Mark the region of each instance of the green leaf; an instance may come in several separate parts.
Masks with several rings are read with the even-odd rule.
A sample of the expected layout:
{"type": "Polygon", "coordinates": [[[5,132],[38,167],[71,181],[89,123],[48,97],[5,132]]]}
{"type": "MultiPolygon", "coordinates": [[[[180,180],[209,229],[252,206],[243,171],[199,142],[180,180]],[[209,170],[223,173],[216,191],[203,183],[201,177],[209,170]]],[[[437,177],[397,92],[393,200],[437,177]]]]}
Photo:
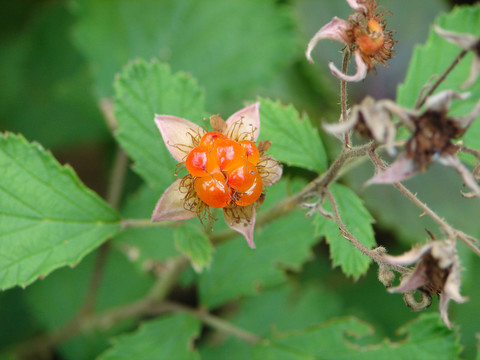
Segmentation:
{"type": "Polygon", "coordinates": [[[100,96],[110,96],[112,79],[125,63],[135,58],[150,59],[154,57],[171,64],[175,71],[181,70],[190,72],[208,89],[210,106],[216,112],[224,111],[225,101],[236,97],[235,103],[245,98],[253,86],[266,83],[290,63],[296,54],[293,18],[287,8],[269,0],[220,0],[165,0],[161,1],[141,0],[132,1],[128,0],[106,1],[82,0],[74,2],[79,21],[74,29],[74,39],[89,60],[100,96]]]}
{"type": "MultiPolygon", "coordinates": [[[[398,87],[397,103],[408,107],[413,108],[421,89],[433,75],[440,76],[456,58],[462,49],[457,46],[448,42],[438,35],[431,28],[427,43],[416,48],[409,65],[407,75],[404,83],[398,87]]],[[[438,17],[437,23],[441,28],[451,31],[480,35],[480,5],[456,7],[452,12],[438,17]]],[[[459,87],[468,77],[473,54],[470,53],[460,62],[435,92],[447,89],[453,89],[463,92],[459,87]]],[[[480,82],[478,81],[470,88],[466,90],[471,93],[470,99],[454,102],[451,108],[450,115],[463,115],[468,114],[480,97],[480,82]]],[[[464,137],[465,145],[480,148],[480,121],[478,117],[464,137]]]]}
{"type": "Polygon", "coordinates": [[[311,281],[299,283],[290,282],[276,288],[264,290],[259,296],[250,297],[243,300],[238,310],[233,319],[234,324],[253,332],[257,334],[266,334],[273,328],[279,331],[290,331],[296,329],[302,329],[306,327],[329,319],[333,316],[338,316],[342,314],[341,309],[341,299],[335,293],[319,283],[311,281]],[[320,308],[318,304],[322,304],[320,308]]]}
{"type": "Polygon", "coordinates": [[[267,99],[261,99],[260,114],[261,121],[260,132],[260,138],[263,140],[267,139],[272,141],[273,146],[269,149],[269,153],[276,159],[288,165],[297,166],[320,173],[326,170],[327,164],[327,160],[325,151],[317,129],[313,127],[307,115],[300,117],[298,113],[292,105],[285,106],[278,102],[274,102],[267,99]]]}
{"type": "MultiPolygon", "coordinates": [[[[46,332],[55,331],[60,326],[65,324],[76,315],[85,299],[82,294],[86,294],[94,271],[96,271],[95,264],[98,254],[92,253],[73,269],[67,267],[57,271],[46,279],[35,283],[24,292],[29,311],[46,332]]],[[[133,264],[126,259],[124,255],[115,249],[111,249],[107,256],[103,270],[96,298],[95,311],[102,312],[112,308],[122,306],[144,297],[154,282],[151,277],[135,268],[133,264]]],[[[117,324],[107,330],[97,330],[75,336],[61,345],[58,350],[63,358],[71,360],[91,360],[108,348],[110,337],[131,328],[135,325],[135,320],[128,320],[117,324]]]]}
{"type": "Polygon", "coordinates": [[[368,325],[352,318],[334,320],[300,331],[295,331],[274,336],[267,342],[257,345],[252,360],[291,360],[310,359],[314,360],[341,359],[378,359],[401,360],[405,359],[448,360],[457,358],[460,352],[460,346],[458,342],[458,334],[446,328],[437,315],[424,315],[399,330],[400,335],[406,335],[406,340],[394,344],[388,340],[384,340],[380,344],[361,347],[355,344],[358,338],[364,337],[372,333],[373,329],[368,325]]]}
{"type": "MultiPolygon", "coordinates": [[[[326,281],[326,277],[319,277],[319,272],[315,268],[315,278],[311,280],[302,280],[297,277],[282,285],[262,291],[258,296],[246,297],[239,302],[236,313],[227,320],[241,328],[261,336],[268,334],[270,330],[281,331],[288,331],[296,329],[302,329],[342,314],[342,299],[335,292],[321,285],[326,281]]],[[[204,344],[200,349],[201,357],[210,360],[238,360],[251,359],[254,347],[231,336],[223,343],[204,344]]]]}
{"type": "MultiPolygon", "coordinates": [[[[269,224],[255,231],[255,242],[258,248],[254,250],[249,248],[242,237],[237,237],[231,241],[217,247],[211,266],[200,275],[199,288],[201,303],[210,308],[217,306],[227,301],[243,295],[252,295],[257,293],[259,289],[273,286],[285,282],[284,268],[298,270],[311,254],[311,248],[317,241],[314,235],[314,230],[302,211],[295,211],[288,216],[269,224]]],[[[281,199],[287,195],[287,181],[283,179],[268,191],[267,200],[262,207],[264,211],[267,204],[276,199],[281,199]]]]}
{"type": "Polygon", "coordinates": [[[174,314],[165,316],[157,320],[146,322],[134,333],[117,337],[113,341],[113,347],[100,356],[98,360],[111,360],[132,359],[153,360],[162,359],[191,360],[200,359],[198,352],[191,349],[192,345],[192,340],[199,335],[201,325],[199,320],[187,314],[174,314]]]}
{"type": "MultiPolygon", "coordinates": [[[[123,251],[131,261],[134,261],[141,269],[148,269],[152,261],[161,262],[179,255],[179,251],[176,249],[174,239],[174,231],[172,227],[162,226],[146,226],[144,227],[130,227],[117,234],[112,241],[115,246],[123,251]]],[[[124,205],[121,210],[121,214],[124,219],[142,219],[148,222],[150,218],[156,203],[160,196],[147,185],[143,185],[137,192],[128,197],[124,205]]]]}
{"type": "Polygon", "coordinates": [[[40,276],[45,276],[54,269],[66,265],[73,265],[119,230],[119,218],[117,213],[95,194],[82,184],[71,168],[62,166],[47,152],[40,145],[28,143],[23,137],[4,133],[0,138],[0,167],[3,171],[0,181],[1,200],[0,205],[0,288],[4,289],[17,285],[26,286],[40,276]]]}
{"type": "MultiPolygon", "coordinates": [[[[314,220],[316,227],[317,234],[325,236],[330,246],[330,253],[334,266],[340,266],[346,275],[357,277],[365,273],[368,269],[371,259],[358,250],[347,240],[342,236],[336,222],[326,218],[319,214],[316,214],[314,220]]],[[[339,184],[332,184],[330,188],[338,206],[341,219],[351,233],[363,244],[369,248],[373,248],[376,244],[374,233],[372,226],[373,219],[359,197],[347,187],[339,184]]],[[[324,209],[332,214],[332,208],[327,198],[324,204],[324,209]]]]}
{"type": "Polygon", "coordinates": [[[193,267],[197,272],[201,272],[204,268],[209,266],[212,260],[213,247],[204,231],[198,225],[194,225],[190,223],[185,223],[184,225],[175,229],[175,241],[176,247],[190,259],[193,267]]]}
{"type": "Polygon", "coordinates": [[[178,116],[200,124],[204,113],[204,94],[195,81],[188,75],[184,73],[177,73],[173,74],[168,66],[154,61],[148,62],[137,60],[127,66],[116,80],[115,85],[115,116],[118,122],[117,139],[135,163],[134,170],[161,194],[174,180],[174,174],[176,162],[165,146],[159,131],[154,122],[154,114],[164,114],[178,116]]]}

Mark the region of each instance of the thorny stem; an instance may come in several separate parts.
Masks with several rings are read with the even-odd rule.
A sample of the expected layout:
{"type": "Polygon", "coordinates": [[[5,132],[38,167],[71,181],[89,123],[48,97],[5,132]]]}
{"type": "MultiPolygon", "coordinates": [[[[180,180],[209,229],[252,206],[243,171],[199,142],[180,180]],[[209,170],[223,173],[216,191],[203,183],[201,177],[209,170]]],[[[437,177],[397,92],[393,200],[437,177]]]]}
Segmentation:
{"type": "MultiPolygon", "coordinates": [[[[418,207],[427,215],[440,225],[447,235],[447,236],[453,240],[458,237],[462,241],[469,247],[480,257],[480,250],[475,245],[476,239],[456,229],[447,223],[444,219],[439,216],[427,205],[418,199],[415,194],[411,193],[405,186],[400,183],[394,183],[393,185],[404,195],[410,200],[418,207]]],[[[373,149],[370,153],[370,157],[376,168],[383,170],[386,168],[386,165],[373,149]]]]}
{"type": "Polygon", "coordinates": [[[459,54],[445,71],[436,81],[432,86],[429,91],[425,94],[421,100],[415,105],[415,109],[419,109],[424,105],[426,101],[434,92],[438,87],[445,79],[449,74],[462,59],[468,52],[468,50],[463,49],[459,54]]]}
{"type": "Polygon", "coordinates": [[[335,199],[333,195],[329,189],[325,188],[324,193],[327,197],[332,206],[333,211],[335,220],[338,225],[343,237],[352,243],[353,247],[354,246],[365,255],[369,257],[380,265],[383,265],[403,274],[411,273],[409,269],[389,262],[379,253],[374,250],[369,249],[351,234],[341,219],[338,206],[335,199]]]}
{"type": "MultiPolygon", "coordinates": [[[[340,122],[347,121],[347,82],[341,79],[340,82],[341,111],[342,115],[340,122]]],[[[344,52],[342,64],[342,71],[345,75],[348,68],[348,64],[350,57],[350,53],[347,47],[344,52]]],[[[348,131],[345,134],[345,147],[350,147],[350,141],[348,131]]]]}
{"type": "Polygon", "coordinates": [[[474,156],[480,161],[480,150],[475,149],[465,146],[461,145],[460,147],[460,151],[462,151],[466,153],[470,154],[474,156]]]}

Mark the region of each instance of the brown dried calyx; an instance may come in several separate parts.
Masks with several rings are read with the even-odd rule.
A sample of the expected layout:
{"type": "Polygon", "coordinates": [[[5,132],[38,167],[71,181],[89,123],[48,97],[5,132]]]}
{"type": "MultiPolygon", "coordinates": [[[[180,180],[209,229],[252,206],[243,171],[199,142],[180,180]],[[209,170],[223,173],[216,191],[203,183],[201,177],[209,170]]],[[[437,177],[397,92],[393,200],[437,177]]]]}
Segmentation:
{"type": "Polygon", "coordinates": [[[411,274],[404,276],[397,287],[389,289],[389,292],[406,294],[407,305],[411,306],[414,310],[422,310],[432,303],[427,299],[424,307],[415,308],[413,299],[413,292],[417,290],[429,297],[433,295],[438,295],[440,302],[439,309],[443,320],[448,327],[451,327],[447,314],[448,304],[451,299],[459,303],[467,302],[467,298],[460,295],[460,287],[461,283],[460,270],[460,266],[454,243],[449,240],[434,241],[419,248],[415,248],[404,254],[397,256],[383,255],[390,263],[398,265],[405,265],[416,264],[411,274]]]}
{"type": "Polygon", "coordinates": [[[447,116],[445,112],[439,112],[427,110],[415,120],[416,129],[414,133],[407,143],[405,147],[408,158],[415,159],[420,171],[425,171],[432,162],[435,155],[450,155],[455,156],[459,149],[452,143],[452,139],[457,139],[464,135],[466,129],[461,127],[455,119],[447,116]]]}
{"type": "Polygon", "coordinates": [[[423,112],[404,109],[404,114],[400,115],[401,111],[397,112],[412,133],[412,135],[405,145],[405,151],[398,155],[397,159],[386,170],[375,175],[367,184],[394,183],[407,179],[420,171],[424,171],[436,160],[444,165],[454,167],[462,177],[466,185],[472,189],[476,196],[480,196],[480,188],[470,172],[456,156],[459,148],[451,142],[463,136],[480,112],[480,100],[474,107],[468,115],[456,117],[447,115],[452,99],[458,99],[463,100],[469,97],[470,93],[458,93],[452,90],[446,90],[428,98],[425,104],[425,108],[423,112]]]}

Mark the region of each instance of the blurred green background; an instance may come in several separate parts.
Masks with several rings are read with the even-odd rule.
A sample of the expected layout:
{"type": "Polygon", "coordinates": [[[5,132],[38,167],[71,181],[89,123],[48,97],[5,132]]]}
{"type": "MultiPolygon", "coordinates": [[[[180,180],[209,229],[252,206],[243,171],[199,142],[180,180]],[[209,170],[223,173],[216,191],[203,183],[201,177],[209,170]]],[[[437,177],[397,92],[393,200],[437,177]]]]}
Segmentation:
{"type": "MultiPolygon", "coordinates": [[[[332,121],[338,116],[338,82],[329,74],[326,64],[329,59],[340,63],[339,45],[328,41],[321,51],[315,51],[316,65],[309,65],[303,55],[308,39],[333,16],[347,17],[351,10],[344,1],[312,0],[259,1],[251,0],[158,0],[111,0],[45,1],[3,0],[0,5],[0,131],[17,132],[51,150],[60,162],[71,164],[85,183],[101,195],[105,193],[107,175],[116,145],[98,107],[100,99],[113,97],[113,78],[128,61],[140,57],[148,60],[154,57],[169,63],[173,70],[190,72],[206,90],[207,111],[226,116],[242,106],[243,102],[263,96],[294,104],[299,111],[307,111],[315,126],[325,119],[332,121]]],[[[396,340],[395,329],[417,316],[406,308],[399,297],[394,298],[379,285],[373,267],[366,276],[356,281],[347,278],[337,269],[331,269],[327,246],[322,243],[315,248],[316,257],[298,274],[290,274],[290,288],[269,289],[264,295],[280,305],[288,297],[290,304],[296,304],[292,292],[299,291],[313,297],[304,304],[304,316],[308,318],[317,305],[327,309],[314,320],[321,321],[335,316],[354,315],[376,326],[376,340],[386,336],[396,340]]],[[[0,294],[0,348],[61,324],[78,305],[77,293],[86,287],[85,275],[92,266],[91,255],[76,270],[62,269],[53,274],[39,286],[35,284],[26,290],[14,289],[0,294]],[[57,304],[57,318],[48,312],[52,304],[57,304]]],[[[380,67],[362,83],[350,86],[352,104],[368,94],[377,98],[395,98],[397,85],[402,83],[414,45],[424,42],[435,17],[456,4],[467,2],[434,0],[384,0],[379,3],[393,13],[388,18],[388,28],[396,31],[396,52],[388,68],[380,67]]],[[[435,229],[413,206],[385,186],[361,191],[358,187],[373,172],[369,164],[355,168],[354,176],[346,176],[344,181],[354,186],[377,220],[376,229],[377,242],[395,254],[424,239],[424,227],[435,229]]],[[[461,182],[453,173],[435,167],[428,173],[408,182],[410,188],[454,225],[476,236],[480,236],[479,207],[470,201],[459,199],[458,192],[447,190],[446,184],[461,182]]],[[[474,274],[480,272],[480,261],[462,246],[461,255],[465,267],[463,293],[469,296],[470,302],[463,305],[452,304],[450,317],[461,327],[465,358],[472,358],[475,351],[475,333],[480,331],[478,316],[480,297],[474,274]]],[[[58,358],[87,359],[105,346],[104,342],[91,337],[89,351],[73,341],[58,354],[58,358]]],[[[128,282],[131,286],[121,302],[140,294],[147,285],[141,274],[135,274],[128,282]]],[[[126,196],[141,183],[134,173],[129,173],[126,196]]],[[[119,254],[115,253],[118,272],[131,265],[119,254]]],[[[286,174],[310,178],[314,175],[291,167],[286,174]]],[[[325,137],[331,159],[337,150],[335,140],[325,137]]],[[[241,309],[261,307],[253,298],[239,305],[241,309]]],[[[178,294],[195,304],[194,291],[178,294]]],[[[236,321],[242,324],[242,312],[238,311],[236,321]]],[[[118,284],[111,287],[120,293],[123,287],[118,284]]],[[[105,307],[114,305],[115,301],[105,300],[105,307]]],[[[437,311],[436,302],[429,311],[437,311]]]]}

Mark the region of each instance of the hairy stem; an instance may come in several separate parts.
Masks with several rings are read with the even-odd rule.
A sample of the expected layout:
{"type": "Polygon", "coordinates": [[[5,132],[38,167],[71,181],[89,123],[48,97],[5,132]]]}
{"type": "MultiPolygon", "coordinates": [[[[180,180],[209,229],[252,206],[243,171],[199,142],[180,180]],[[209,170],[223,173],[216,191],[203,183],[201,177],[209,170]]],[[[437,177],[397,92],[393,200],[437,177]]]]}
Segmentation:
{"type": "Polygon", "coordinates": [[[352,243],[352,245],[360,251],[365,255],[369,257],[373,260],[379,265],[386,266],[394,270],[403,274],[411,273],[409,269],[395,264],[392,264],[385,259],[382,254],[374,250],[369,249],[351,234],[341,219],[338,206],[335,199],[333,195],[329,189],[325,188],[324,193],[327,197],[332,206],[332,208],[334,215],[334,219],[337,224],[338,225],[343,237],[352,243]]]}
{"type": "Polygon", "coordinates": [[[480,150],[475,149],[462,145],[460,147],[460,151],[462,151],[466,153],[470,154],[474,156],[480,161],[480,150]]]}
{"type": "MultiPolygon", "coordinates": [[[[347,121],[347,82],[341,79],[340,82],[340,88],[341,108],[341,112],[342,116],[341,117],[340,122],[347,121]]],[[[344,52],[342,64],[342,73],[346,74],[348,67],[348,63],[350,59],[350,53],[347,47],[344,52]]],[[[345,147],[350,147],[350,141],[348,131],[345,134],[345,147]]]]}
{"type": "MultiPolygon", "coordinates": [[[[469,247],[478,255],[480,256],[480,249],[473,243],[478,241],[470,236],[458,230],[450,225],[442,218],[433,211],[429,206],[418,199],[416,195],[410,192],[405,186],[400,183],[393,183],[394,187],[398,190],[438,224],[439,224],[449,238],[453,239],[458,238],[462,241],[469,247]]],[[[386,167],[386,165],[380,157],[374,151],[370,151],[370,157],[375,166],[379,169],[384,170],[386,167]]]]}
{"type": "Polygon", "coordinates": [[[425,94],[421,100],[419,100],[415,106],[415,109],[420,109],[425,103],[429,96],[431,96],[438,87],[445,79],[455,67],[462,59],[468,52],[468,50],[462,50],[459,54],[445,71],[437,80],[432,86],[429,91],[425,94]]]}

